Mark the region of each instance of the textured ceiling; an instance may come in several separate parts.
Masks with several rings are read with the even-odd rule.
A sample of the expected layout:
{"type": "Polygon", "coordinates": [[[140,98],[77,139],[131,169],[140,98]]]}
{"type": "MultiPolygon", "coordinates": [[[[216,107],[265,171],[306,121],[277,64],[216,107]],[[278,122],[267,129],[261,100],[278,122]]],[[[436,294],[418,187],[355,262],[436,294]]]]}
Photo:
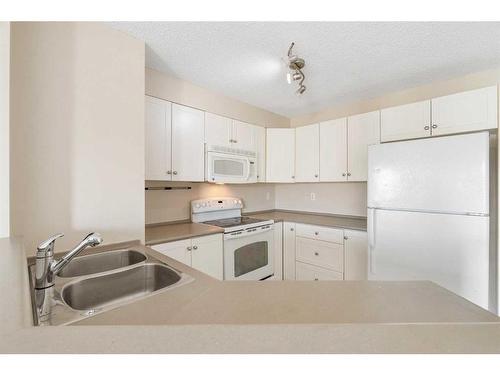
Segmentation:
{"type": "Polygon", "coordinates": [[[406,23],[279,22],[119,22],[110,24],[145,41],[147,45],[146,63],[149,68],[175,75],[180,78],[256,106],[290,117],[315,112],[333,105],[375,97],[386,93],[481,70],[500,66],[500,23],[440,23],[428,22],[406,23]],[[305,71],[307,92],[298,98],[294,93],[296,86],[286,84],[286,70],[282,60],[292,40],[296,43],[295,52],[306,60],[305,71]]]}

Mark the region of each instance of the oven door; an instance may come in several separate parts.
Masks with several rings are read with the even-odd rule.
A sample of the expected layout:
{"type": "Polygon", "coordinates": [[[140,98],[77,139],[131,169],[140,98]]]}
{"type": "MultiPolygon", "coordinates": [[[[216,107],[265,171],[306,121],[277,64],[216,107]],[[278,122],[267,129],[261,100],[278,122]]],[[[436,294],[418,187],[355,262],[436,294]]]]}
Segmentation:
{"type": "Polygon", "coordinates": [[[267,225],[263,227],[253,228],[243,231],[232,233],[228,233],[224,235],[224,280],[261,280],[269,277],[273,275],[274,271],[273,258],[274,260],[273,233],[273,225],[267,225]]]}
{"type": "Polygon", "coordinates": [[[214,152],[207,152],[206,165],[207,172],[206,174],[208,182],[217,183],[244,183],[255,182],[256,176],[255,159],[250,157],[234,154],[229,154],[214,152]]]}

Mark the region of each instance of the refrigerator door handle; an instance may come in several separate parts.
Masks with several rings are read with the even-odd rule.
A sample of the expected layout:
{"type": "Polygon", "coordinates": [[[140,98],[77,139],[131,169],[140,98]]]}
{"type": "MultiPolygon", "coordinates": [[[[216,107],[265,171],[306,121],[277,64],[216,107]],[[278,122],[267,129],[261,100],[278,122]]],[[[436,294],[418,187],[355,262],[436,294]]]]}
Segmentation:
{"type": "Polygon", "coordinates": [[[369,258],[369,269],[370,273],[375,274],[374,255],[373,253],[375,248],[376,240],[376,209],[368,209],[368,216],[369,214],[368,221],[369,225],[368,232],[368,236],[369,258]]]}

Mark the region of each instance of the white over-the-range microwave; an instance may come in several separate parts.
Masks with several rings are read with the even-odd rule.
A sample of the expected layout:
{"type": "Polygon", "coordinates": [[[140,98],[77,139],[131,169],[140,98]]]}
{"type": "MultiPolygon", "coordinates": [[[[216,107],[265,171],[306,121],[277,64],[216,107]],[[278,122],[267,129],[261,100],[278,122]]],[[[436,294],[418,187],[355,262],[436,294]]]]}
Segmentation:
{"type": "Polygon", "coordinates": [[[211,145],[206,145],[206,155],[205,159],[206,163],[205,170],[206,181],[213,183],[250,183],[257,182],[257,156],[254,151],[237,149],[223,146],[211,145]]]}

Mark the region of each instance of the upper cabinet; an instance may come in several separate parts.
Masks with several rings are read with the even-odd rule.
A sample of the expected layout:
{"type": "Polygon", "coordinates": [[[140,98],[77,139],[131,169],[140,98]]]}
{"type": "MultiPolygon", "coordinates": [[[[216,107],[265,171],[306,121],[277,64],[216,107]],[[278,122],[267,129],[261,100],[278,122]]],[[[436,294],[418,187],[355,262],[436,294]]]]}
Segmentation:
{"type": "Polygon", "coordinates": [[[233,120],[229,118],[210,113],[205,111],[205,142],[210,145],[215,145],[228,147],[232,147],[232,126],[233,120]]]}
{"type": "Polygon", "coordinates": [[[319,182],[320,166],[320,157],[319,153],[320,145],[320,135],[319,124],[312,124],[314,125],[305,126],[296,128],[295,139],[295,182],[319,182]]]}
{"type": "Polygon", "coordinates": [[[384,109],[380,111],[381,128],[381,142],[427,137],[431,135],[431,101],[428,100],[384,109]]]}
{"type": "Polygon", "coordinates": [[[319,149],[320,159],[320,181],[325,182],[347,181],[347,117],[320,123],[320,145],[319,149]]]}
{"type": "Polygon", "coordinates": [[[497,108],[498,104],[497,95],[497,86],[483,88],[432,99],[432,135],[439,135],[481,130],[497,128],[497,108]]]}
{"type": "Polygon", "coordinates": [[[266,182],[294,182],[295,177],[294,173],[295,169],[295,129],[283,128],[268,128],[266,135],[266,182]]]}
{"type": "Polygon", "coordinates": [[[172,104],[172,181],[204,181],[204,112],[188,107],[176,104],[172,104]]]}
{"type": "Polygon", "coordinates": [[[498,106],[497,85],[480,89],[468,91],[424,101],[385,109],[381,109],[381,141],[383,142],[468,132],[497,128],[497,116],[498,106]]]}
{"type": "Polygon", "coordinates": [[[368,167],[368,146],[380,143],[380,111],[371,112],[349,117],[347,118],[348,126],[348,165],[347,176],[349,181],[367,181],[368,167]]]}
{"type": "Polygon", "coordinates": [[[145,180],[171,180],[171,103],[157,98],[146,96],[145,103],[145,180]]]}
{"type": "Polygon", "coordinates": [[[146,149],[145,156],[145,180],[178,181],[204,181],[204,112],[155,98],[147,96],[145,106],[145,145],[146,149]]]}
{"type": "Polygon", "coordinates": [[[223,146],[252,151],[257,151],[257,139],[258,126],[235,120],[222,116],[206,112],[205,115],[205,142],[209,145],[223,146]]]}
{"type": "Polygon", "coordinates": [[[233,144],[235,148],[239,149],[256,151],[256,132],[257,126],[246,123],[241,121],[233,120],[233,133],[232,131],[233,144]]]}

